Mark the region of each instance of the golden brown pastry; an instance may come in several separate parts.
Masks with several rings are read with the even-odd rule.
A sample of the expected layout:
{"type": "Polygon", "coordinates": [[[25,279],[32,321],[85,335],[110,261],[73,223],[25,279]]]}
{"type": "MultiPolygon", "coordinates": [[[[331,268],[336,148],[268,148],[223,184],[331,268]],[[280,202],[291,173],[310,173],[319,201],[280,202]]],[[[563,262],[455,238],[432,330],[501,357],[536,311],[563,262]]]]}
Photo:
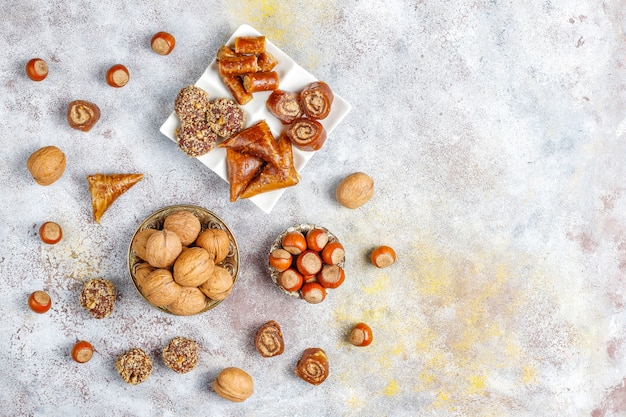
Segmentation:
{"type": "Polygon", "coordinates": [[[265,120],[261,120],[256,124],[241,131],[219,144],[219,147],[228,148],[255,156],[273,165],[280,165],[281,163],[277,143],[271,131],[269,126],[265,120]]]}
{"type": "Polygon", "coordinates": [[[91,198],[94,222],[99,223],[102,216],[118,197],[133,186],[143,178],[144,174],[94,174],[87,177],[91,198]]]}
{"type": "Polygon", "coordinates": [[[240,198],[248,198],[266,192],[288,187],[298,184],[299,180],[299,175],[295,169],[293,159],[292,145],[289,139],[285,135],[281,135],[278,141],[279,155],[280,165],[274,165],[266,164],[258,176],[251,180],[245,189],[240,195],[240,198]]]}
{"type": "Polygon", "coordinates": [[[230,201],[235,202],[253,178],[258,175],[265,163],[264,161],[252,155],[243,153],[232,149],[227,149],[227,157],[226,155],[228,173],[230,186],[230,201]]]}

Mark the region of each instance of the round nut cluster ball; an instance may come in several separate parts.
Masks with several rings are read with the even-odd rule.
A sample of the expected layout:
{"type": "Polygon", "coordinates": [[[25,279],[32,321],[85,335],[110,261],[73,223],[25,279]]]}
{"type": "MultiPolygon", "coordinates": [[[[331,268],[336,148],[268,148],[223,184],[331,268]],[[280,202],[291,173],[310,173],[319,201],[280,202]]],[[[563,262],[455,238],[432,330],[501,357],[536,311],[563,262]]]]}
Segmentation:
{"type": "Polygon", "coordinates": [[[185,373],[189,372],[195,368],[198,362],[199,350],[198,344],[193,340],[179,336],[173,339],[167,344],[163,350],[162,355],[163,360],[166,366],[178,373],[185,373]]]}
{"type": "Polygon", "coordinates": [[[192,211],[180,209],[171,212],[163,219],[163,229],[145,229],[136,233],[131,244],[132,249],[138,258],[144,261],[134,268],[135,281],[145,299],[154,306],[163,308],[174,314],[181,315],[192,315],[203,311],[211,300],[220,301],[226,298],[232,291],[234,280],[229,271],[218,265],[229,255],[231,244],[228,233],[222,229],[212,228],[202,229],[201,222],[192,211]]]}

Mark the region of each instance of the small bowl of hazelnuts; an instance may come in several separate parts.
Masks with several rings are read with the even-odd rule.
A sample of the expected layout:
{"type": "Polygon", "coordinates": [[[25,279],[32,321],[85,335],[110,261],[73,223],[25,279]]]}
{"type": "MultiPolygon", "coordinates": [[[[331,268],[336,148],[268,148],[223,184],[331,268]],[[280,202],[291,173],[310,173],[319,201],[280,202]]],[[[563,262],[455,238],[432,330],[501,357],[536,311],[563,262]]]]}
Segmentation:
{"type": "Polygon", "coordinates": [[[278,288],[288,295],[303,299],[309,303],[314,304],[320,303],[326,298],[327,290],[339,287],[345,280],[344,264],[345,260],[345,250],[337,237],[326,228],[311,224],[301,224],[289,228],[278,235],[270,248],[268,260],[271,278],[278,288]]]}
{"type": "Polygon", "coordinates": [[[207,209],[192,205],[173,205],[161,209],[148,216],[137,228],[131,240],[128,253],[128,265],[131,278],[140,295],[151,305],[167,313],[184,316],[199,314],[214,308],[230,294],[237,279],[239,263],[238,247],[233,234],[220,218],[207,209]]]}

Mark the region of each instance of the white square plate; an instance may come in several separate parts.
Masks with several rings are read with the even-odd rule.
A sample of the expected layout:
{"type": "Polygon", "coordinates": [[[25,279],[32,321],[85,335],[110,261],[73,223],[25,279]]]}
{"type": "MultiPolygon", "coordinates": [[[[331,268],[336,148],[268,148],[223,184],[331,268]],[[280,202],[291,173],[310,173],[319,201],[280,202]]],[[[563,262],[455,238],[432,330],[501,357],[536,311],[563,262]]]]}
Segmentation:
{"type": "MultiPolygon", "coordinates": [[[[278,73],[280,82],[279,88],[288,91],[298,92],[309,83],[317,80],[314,76],[297,64],[288,56],[266,38],[266,50],[277,58],[279,64],[273,69],[278,73]]],[[[266,101],[271,92],[254,93],[254,99],[242,107],[245,113],[246,127],[250,126],[265,119],[275,137],[279,136],[283,128],[281,122],[266,109],[266,101]]],[[[209,93],[210,100],[220,97],[233,97],[220,78],[215,58],[195,84],[209,93]]],[[[351,105],[340,96],[334,93],[334,100],[329,114],[326,119],[320,121],[327,131],[328,136],[327,143],[332,140],[331,133],[336,126],[341,122],[351,109],[351,105]]],[[[228,177],[226,161],[226,152],[224,148],[215,147],[211,152],[196,158],[228,183],[228,177]]],[[[251,197],[251,201],[265,212],[269,214],[285,190],[280,189],[251,197]]],[[[160,132],[176,143],[175,131],[181,122],[173,111],[160,128],[160,132]]],[[[293,152],[295,169],[300,173],[315,152],[306,152],[294,147],[293,152]]],[[[233,34],[225,45],[233,45],[235,37],[244,36],[261,36],[260,32],[247,25],[242,25],[233,34]]]]}

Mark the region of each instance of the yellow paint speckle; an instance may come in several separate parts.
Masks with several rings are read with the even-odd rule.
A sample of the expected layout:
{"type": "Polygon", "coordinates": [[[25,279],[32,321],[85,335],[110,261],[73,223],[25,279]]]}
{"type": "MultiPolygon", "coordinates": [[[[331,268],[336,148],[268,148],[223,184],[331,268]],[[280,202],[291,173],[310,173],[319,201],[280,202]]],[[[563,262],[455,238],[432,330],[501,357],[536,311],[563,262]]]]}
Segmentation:
{"type": "Polygon", "coordinates": [[[398,394],[400,389],[396,381],[395,380],[391,380],[388,384],[383,390],[383,394],[386,396],[393,396],[398,394]]]}
{"type": "Polygon", "coordinates": [[[522,379],[524,383],[528,385],[531,384],[535,383],[537,378],[537,373],[535,369],[527,365],[526,365],[522,367],[522,379]]]}
{"type": "Polygon", "coordinates": [[[373,295],[384,292],[388,289],[389,285],[389,277],[385,274],[378,276],[372,285],[363,287],[364,292],[369,295],[373,295]]]}

